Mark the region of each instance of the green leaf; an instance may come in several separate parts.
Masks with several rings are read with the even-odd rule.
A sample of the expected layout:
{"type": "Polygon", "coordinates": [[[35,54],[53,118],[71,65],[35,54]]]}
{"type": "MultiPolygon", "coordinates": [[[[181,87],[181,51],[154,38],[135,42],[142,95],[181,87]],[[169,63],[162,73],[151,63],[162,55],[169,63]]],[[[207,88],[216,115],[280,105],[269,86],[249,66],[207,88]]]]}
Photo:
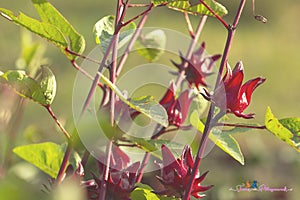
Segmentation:
{"type": "Polygon", "coordinates": [[[0,82],[0,83],[9,85],[10,86],[14,89],[17,94],[24,98],[28,98],[41,104],[44,106],[48,105],[45,96],[43,95],[43,91],[37,81],[36,81],[30,77],[25,74],[25,71],[21,70],[10,70],[5,73],[1,75],[0,82]]]}
{"type": "Polygon", "coordinates": [[[135,200],[160,200],[160,199],[154,192],[153,194],[153,189],[149,186],[144,184],[138,183],[140,184],[135,184],[138,186],[131,192],[130,197],[130,199],[135,200]]]}
{"type": "Polygon", "coordinates": [[[19,16],[14,15],[14,13],[9,10],[1,8],[0,9],[0,15],[13,22],[26,28],[30,31],[40,36],[49,40],[49,41],[62,48],[64,48],[68,46],[67,42],[64,36],[60,30],[56,27],[53,25],[46,23],[41,22],[35,19],[31,18],[27,16],[22,13],[19,14],[19,16]]]}
{"type": "MultiPolygon", "coordinates": [[[[240,163],[240,164],[244,165],[244,158],[238,143],[231,135],[226,133],[222,133],[220,130],[214,129],[213,129],[211,133],[209,135],[209,139],[213,142],[221,149],[232,157],[240,163]]],[[[194,111],[191,115],[190,120],[191,124],[200,132],[203,133],[204,129],[204,125],[199,119],[197,111],[194,111]]]]}
{"type": "Polygon", "coordinates": [[[114,84],[102,74],[98,73],[99,75],[108,86],[110,88],[119,96],[121,100],[133,109],[134,109],[142,113],[151,119],[152,119],[158,123],[165,127],[168,127],[168,116],[166,111],[163,106],[162,106],[156,101],[155,101],[153,96],[145,96],[138,98],[128,100],[117,87],[115,84],[114,84]]]}
{"type": "Polygon", "coordinates": [[[36,80],[39,84],[43,92],[43,94],[46,100],[46,102],[49,106],[52,103],[56,94],[56,80],[54,75],[51,70],[47,67],[42,65],[40,73],[37,77],[36,80]]]}
{"type": "Polygon", "coordinates": [[[278,120],[273,114],[270,108],[271,107],[268,107],[266,112],[265,121],[265,125],[267,129],[268,130],[281,140],[283,141],[294,148],[299,152],[300,152],[300,118],[290,118],[278,120]]]}
{"type": "MultiPolygon", "coordinates": [[[[58,174],[64,155],[64,152],[66,148],[66,145],[61,145],[61,146],[54,143],[48,142],[44,142],[46,143],[34,144],[26,145],[17,147],[13,149],[13,152],[21,158],[32,164],[40,169],[44,172],[49,175],[53,178],[56,178],[58,174]]],[[[75,161],[76,159],[78,162],[78,157],[79,157],[77,153],[75,153],[71,156],[71,160],[75,161]]],[[[73,165],[76,170],[77,163],[73,165]]]]}
{"type": "MultiPolygon", "coordinates": [[[[214,16],[205,6],[198,1],[192,0],[152,0],[152,2],[155,6],[160,5],[164,3],[171,9],[196,15],[199,14],[203,15],[214,16]]],[[[204,0],[206,4],[220,16],[222,17],[228,13],[227,9],[224,6],[217,2],[213,0],[204,0]]]]}
{"type": "Polygon", "coordinates": [[[128,138],[135,144],[142,148],[144,151],[148,152],[152,155],[162,160],[162,156],[159,150],[157,150],[161,148],[159,147],[157,147],[152,141],[154,140],[148,140],[141,138],[133,137],[128,138]]]}
{"type": "MultiPolygon", "coordinates": [[[[196,15],[199,14],[203,15],[214,16],[203,4],[199,4],[192,6],[189,2],[188,0],[176,0],[178,1],[174,1],[166,5],[169,7],[169,8],[183,12],[185,12],[196,15]]],[[[225,7],[219,3],[213,0],[204,0],[212,10],[214,10],[218,15],[222,17],[228,13],[227,9],[225,7]]]]}
{"type": "Polygon", "coordinates": [[[40,75],[37,80],[35,80],[27,75],[26,75],[25,71],[21,70],[10,70],[0,76],[0,84],[6,84],[10,86],[14,89],[17,94],[24,98],[28,98],[44,106],[50,105],[55,97],[56,89],[56,83],[55,78],[53,74],[50,69],[46,67],[42,67],[40,75]]]}
{"type": "Polygon", "coordinates": [[[40,64],[40,61],[44,52],[44,49],[42,44],[38,42],[33,41],[31,32],[25,29],[21,29],[21,53],[16,63],[18,69],[28,69],[28,70],[31,74],[35,74],[38,65],[39,68],[40,64]]]}
{"type": "MultiPolygon", "coordinates": [[[[114,31],[115,25],[115,16],[109,15],[102,18],[94,25],[93,32],[95,36],[95,40],[97,44],[100,44],[102,52],[106,52],[113,37],[115,30],[114,31]]],[[[126,26],[122,28],[119,35],[118,48],[120,48],[126,44],[128,42],[136,28],[136,25],[133,21],[126,26]]]]}
{"type": "Polygon", "coordinates": [[[163,30],[157,29],[159,30],[155,30],[138,39],[135,44],[135,47],[140,55],[150,62],[152,62],[158,59],[163,53],[166,45],[166,41],[167,39],[165,34],[163,30]]]}
{"type": "MultiPolygon", "coordinates": [[[[43,22],[48,23],[55,26],[58,30],[59,29],[64,36],[68,41],[68,47],[73,51],[79,54],[81,54],[84,50],[85,46],[85,42],[84,37],[77,32],[73,27],[63,16],[55,7],[45,0],[32,0],[37,11],[40,17],[43,22]]],[[[67,55],[71,60],[75,58],[76,56],[68,54],[67,55]]]]}

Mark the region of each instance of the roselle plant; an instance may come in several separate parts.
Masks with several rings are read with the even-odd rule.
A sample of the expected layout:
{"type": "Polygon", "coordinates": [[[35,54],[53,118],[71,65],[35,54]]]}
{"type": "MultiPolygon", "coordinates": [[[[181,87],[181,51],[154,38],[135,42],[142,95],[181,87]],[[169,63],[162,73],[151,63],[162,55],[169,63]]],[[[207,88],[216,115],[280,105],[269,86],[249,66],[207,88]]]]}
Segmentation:
{"type": "MultiPolygon", "coordinates": [[[[81,96],[86,95],[79,103],[79,114],[74,114],[76,127],[66,129],[56,116],[52,108],[56,92],[56,78],[50,67],[42,64],[38,45],[31,42],[23,43],[23,51],[24,69],[12,69],[4,72],[0,71],[0,92],[12,91],[19,95],[18,102],[23,102],[19,105],[24,108],[26,98],[45,108],[65,137],[63,144],[48,142],[13,147],[13,153],[37,167],[49,176],[49,182],[45,182],[41,187],[48,199],[53,194],[70,194],[66,188],[71,187],[71,191],[80,191],[79,195],[74,194],[71,199],[185,199],[206,197],[206,191],[213,190],[213,183],[209,182],[208,170],[212,173],[214,169],[203,169],[201,165],[209,139],[222,150],[244,166],[244,158],[238,143],[232,136],[233,132],[255,129],[267,130],[297,151],[300,151],[300,118],[277,119],[268,107],[263,125],[259,125],[246,122],[255,115],[245,111],[250,104],[252,95],[258,86],[263,85],[267,78],[258,77],[244,82],[244,74],[248,71],[239,60],[232,71],[230,66],[229,54],[246,0],[241,0],[236,11],[232,11],[235,17],[231,24],[222,19],[229,12],[223,5],[213,0],[146,0],[140,3],[133,3],[129,0],[117,0],[116,15],[103,16],[94,26],[95,44],[100,49],[98,58],[91,57],[85,53],[85,39],[50,2],[43,0],[31,0],[40,18],[35,19],[21,12],[17,13],[0,7],[0,15],[5,19],[20,26],[41,37],[58,47],[70,62],[70,65],[89,81],[89,86],[84,88],[84,92],[79,91],[81,96]],[[136,53],[143,57],[150,67],[162,56],[169,59],[173,77],[160,99],[150,95],[136,98],[128,94],[125,88],[118,84],[124,70],[125,63],[132,53],[136,53]],[[147,33],[143,32],[151,12],[161,7],[165,7],[183,13],[189,35],[190,43],[186,54],[180,53],[184,51],[179,44],[177,59],[169,58],[165,52],[168,38],[167,33],[161,28],[147,33]],[[221,54],[208,55],[205,49],[207,44],[199,39],[208,17],[212,17],[219,21],[228,33],[224,50],[221,54]],[[171,133],[175,132],[182,137],[190,130],[197,130],[195,137],[201,140],[192,140],[192,144],[184,144],[173,141],[171,133]],[[149,120],[154,124],[153,128],[134,130],[133,125],[143,120],[149,120]],[[80,60],[97,65],[97,70],[92,72],[77,61],[80,60]],[[228,117],[244,119],[244,123],[227,123],[228,117]],[[195,31],[190,20],[192,14],[199,22],[195,31]],[[128,19],[128,13],[137,9],[138,14],[128,19]],[[93,119],[102,130],[98,130],[92,123],[93,119]],[[214,84],[208,81],[209,77],[214,77],[214,84]],[[183,154],[178,156],[176,149],[183,154]]],[[[266,18],[255,14],[253,6],[253,15],[256,20],[266,23],[266,18]]],[[[71,198],[61,195],[60,199],[71,198]]],[[[79,85],[87,86],[80,81],[79,85]]]]}

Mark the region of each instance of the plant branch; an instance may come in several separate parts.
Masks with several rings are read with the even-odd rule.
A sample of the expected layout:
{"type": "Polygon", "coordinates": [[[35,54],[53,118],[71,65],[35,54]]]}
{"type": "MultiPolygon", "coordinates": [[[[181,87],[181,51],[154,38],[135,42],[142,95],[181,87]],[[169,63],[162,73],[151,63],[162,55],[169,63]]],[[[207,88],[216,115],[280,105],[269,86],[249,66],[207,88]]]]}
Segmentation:
{"type": "Polygon", "coordinates": [[[180,86],[185,76],[185,69],[187,68],[188,64],[188,60],[190,60],[193,52],[198,41],[201,33],[206,22],[207,18],[207,16],[202,16],[202,17],[199,23],[195,34],[193,38],[192,36],[191,44],[190,42],[189,48],[186,54],[185,60],[186,60],[183,64],[183,68],[178,77],[175,84],[177,89],[180,86]]]}
{"type": "Polygon", "coordinates": [[[103,184],[99,187],[101,187],[100,191],[99,200],[105,200],[106,195],[107,181],[109,177],[109,172],[110,164],[111,154],[113,142],[114,141],[110,140],[108,146],[107,144],[106,153],[105,159],[106,157],[104,170],[103,177],[103,181],[100,183],[103,184]]]}
{"type": "Polygon", "coordinates": [[[241,124],[237,124],[221,123],[216,123],[215,126],[221,126],[236,127],[242,128],[257,129],[266,129],[266,126],[262,125],[264,126],[247,125],[241,124]]]}
{"type": "MultiPolygon", "coordinates": [[[[94,79],[89,73],[82,68],[73,60],[72,59],[71,63],[75,69],[82,73],[82,74],[88,78],[93,81],[94,79]]],[[[102,83],[98,82],[98,84],[97,84],[100,88],[104,89],[104,87],[102,83]]]]}
{"type": "Polygon", "coordinates": [[[143,16],[138,25],[128,45],[127,46],[125,51],[120,60],[117,71],[116,75],[119,76],[127,59],[131,50],[132,50],[134,44],[141,33],[142,29],[142,28],[145,24],[147,20],[149,12],[144,15],[143,16]]]}
{"type": "Polygon", "coordinates": [[[147,7],[151,4],[128,4],[129,9],[130,8],[135,7],[147,7]]]}
{"type": "MultiPolygon", "coordinates": [[[[213,114],[214,116],[215,104],[211,103],[205,126],[201,140],[199,146],[195,161],[191,176],[184,194],[184,200],[188,200],[190,197],[192,191],[192,187],[200,165],[204,152],[212,125],[214,126],[218,119],[214,119],[213,114]]],[[[217,77],[215,86],[214,91],[215,91],[219,84],[221,79],[225,64],[226,64],[232,43],[236,29],[236,27],[238,23],[245,4],[246,0],[241,0],[240,4],[233,23],[233,26],[228,26],[228,34],[227,39],[224,50],[222,60],[221,60],[219,72],[217,77]]],[[[200,1],[203,2],[202,0],[200,1]]]]}
{"type": "Polygon", "coordinates": [[[147,9],[141,13],[127,21],[122,23],[122,27],[126,26],[127,25],[133,21],[137,19],[142,16],[146,15],[147,14],[151,11],[154,6],[152,3],[151,3],[147,9]]]}
{"type": "Polygon", "coordinates": [[[191,22],[189,18],[189,17],[188,13],[184,12],[184,16],[187,24],[189,33],[192,39],[196,38],[195,37],[195,36],[191,22]]]}
{"type": "Polygon", "coordinates": [[[204,0],[199,0],[215,17],[224,25],[227,30],[229,27],[229,26],[216,12],[207,4],[206,3],[204,0]]]}
{"type": "Polygon", "coordinates": [[[56,180],[56,183],[57,185],[61,183],[65,177],[65,172],[68,166],[68,163],[73,149],[72,145],[70,141],[68,141],[67,149],[66,149],[63,160],[60,167],[56,180]]]}
{"type": "MultiPolygon", "coordinates": [[[[102,63],[97,60],[91,58],[87,56],[80,54],[77,53],[68,48],[65,48],[65,51],[70,54],[73,55],[77,56],[81,58],[92,62],[97,64],[101,64],[102,63]]],[[[71,62],[76,62],[73,60],[71,60],[71,62]]]]}
{"type": "Polygon", "coordinates": [[[44,107],[46,108],[48,112],[54,120],[59,128],[60,128],[63,133],[68,140],[69,141],[71,136],[70,135],[67,131],[62,125],[55,115],[50,106],[51,105],[48,105],[44,107]]]}

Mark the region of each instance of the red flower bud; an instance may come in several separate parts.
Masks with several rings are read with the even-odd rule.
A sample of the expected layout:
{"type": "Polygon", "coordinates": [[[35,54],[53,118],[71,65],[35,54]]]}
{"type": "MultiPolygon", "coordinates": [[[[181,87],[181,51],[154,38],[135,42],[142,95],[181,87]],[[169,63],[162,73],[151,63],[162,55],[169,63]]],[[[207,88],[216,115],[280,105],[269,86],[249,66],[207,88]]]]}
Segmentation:
{"type": "MultiPolygon", "coordinates": [[[[189,146],[185,146],[181,158],[176,159],[170,150],[164,145],[161,146],[162,152],[163,161],[161,165],[160,163],[161,169],[161,176],[157,177],[162,183],[166,189],[163,191],[159,192],[160,194],[178,197],[182,197],[185,191],[185,189],[191,176],[191,172],[194,166],[194,160],[189,146]]],[[[197,198],[201,198],[206,195],[199,192],[204,192],[210,189],[213,186],[203,186],[200,184],[204,179],[208,172],[206,172],[200,176],[200,173],[198,172],[195,178],[194,182],[191,195],[197,198]]]]}
{"type": "Polygon", "coordinates": [[[242,117],[248,119],[253,118],[254,114],[252,113],[248,114],[244,114],[243,111],[249,106],[251,99],[252,94],[257,87],[263,83],[266,79],[258,77],[259,78],[252,79],[242,85],[243,80],[244,76],[244,68],[242,62],[238,62],[235,67],[233,72],[228,64],[226,66],[227,71],[212,97],[213,102],[222,109],[226,109],[226,112],[235,114],[238,117],[242,117]],[[226,97],[227,98],[223,97],[225,92],[226,97]]]}

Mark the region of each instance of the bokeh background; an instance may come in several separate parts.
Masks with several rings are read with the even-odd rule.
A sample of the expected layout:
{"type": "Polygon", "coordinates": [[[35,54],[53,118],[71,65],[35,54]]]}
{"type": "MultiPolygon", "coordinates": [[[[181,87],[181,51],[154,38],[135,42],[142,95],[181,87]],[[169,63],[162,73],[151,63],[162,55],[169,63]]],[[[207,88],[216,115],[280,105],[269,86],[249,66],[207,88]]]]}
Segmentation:
{"type": "MultiPolygon", "coordinates": [[[[268,23],[263,24],[253,19],[251,1],[247,1],[245,11],[242,16],[230,55],[229,61],[233,67],[238,60],[243,60],[246,72],[246,80],[259,76],[267,77],[267,82],[254,93],[253,100],[247,111],[256,113],[256,117],[253,123],[263,123],[266,107],[270,106],[275,115],[281,118],[300,116],[300,107],[299,103],[300,95],[300,59],[299,55],[300,37],[300,1],[295,0],[277,1],[262,1],[256,0],[256,13],[261,14],[268,18],[268,23]]],[[[248,200],[282,199],[295,200],[299,199],[300,193],[300,158],[298,153],[268,132],[257,130],[233,135],[239,142],[246,161],[244,167],[216,147],[202,162],[201,171],[211,171],[204,183],[216,185],[213,189],[208,192],[206,199],[219,200],[231,200],[235,199],[248,200]],[[232,187],[243,183],[247,180],[257,180],[259,184],[265,184],[271,187],[284,187],[293,188],[292,192],[285,193],[279,192],[243,192],[237,193],[228,190],[232,187]]],[[[9,166],[0,169],[0,199],[25,199],[39,196],[41,188],[40,184],[48,178],[30,165],[22,161],[16,155],[11,155],[9,166]]],[[[92,50],[95,46],[92,30],[93,25],[103,16],[114,13],[115,1],[94,0],[78,1],[80,0],[67,1],[51,0],[50,2],[58,8],[77,30],[85,37],[87,44],[86,52],[92,50]]],[[[54,46],[43,41],[47,48],[45,55],[47,59],[45,64],[49,64],[56,75],[58,86],[57,96],[53,105],[53,109],[61,120],[68,125],[72,123],[72,90],[76,72],[65,57],[54,46]]],[[[36,142],[48,141],[61,142],[62,139],[46,111],[32,102],[28,102],[24,112],[24,116],[20,123],[20,127],[16,127],[16,140],[12,146],[36,142]]],[[[14,69],[20,53],[20,28],[0,17],[0,70],[14,69]]],[[[185,22],[182,13],[163,8],[153,10],[145,26],[167,28],[187,34],[185,22]]],[[[217,20],[210,17],[199,40],[206,42],[208,52],[212,54],[221,53],[225,43],[226,31],[217,20]]],[[[29,0],[22,1],[16,0],[1,0],[0,7],[11,9],[16,12],[20,11],[37,18],[34,8],[29,0]]],[[[9,144],[5,124],[0,124],[0,138],[1,162],[3,162],[4,151],[9,144]]],[[[230,23],[239,1],[227,1],[218,1],[228,8],[230,14],[223,18],[230,23]]],[[[3,103],[5,95],[1,95],[0,109],[4,109],[8,105],[3,103]]],[[[191,16],[192,23],[195,27],[200,17],[191,16]]],[[[169,59],[161,58],[160,63],[170,64],[169,59]]],[[[134,16],[134,12],[129,12],[127,17],[134,16]]],[[[139,58],[129,60],[133,63],[139,58]]],[[[16,109],[14,105],[10,105],[12,109],[16,109]]]]}

